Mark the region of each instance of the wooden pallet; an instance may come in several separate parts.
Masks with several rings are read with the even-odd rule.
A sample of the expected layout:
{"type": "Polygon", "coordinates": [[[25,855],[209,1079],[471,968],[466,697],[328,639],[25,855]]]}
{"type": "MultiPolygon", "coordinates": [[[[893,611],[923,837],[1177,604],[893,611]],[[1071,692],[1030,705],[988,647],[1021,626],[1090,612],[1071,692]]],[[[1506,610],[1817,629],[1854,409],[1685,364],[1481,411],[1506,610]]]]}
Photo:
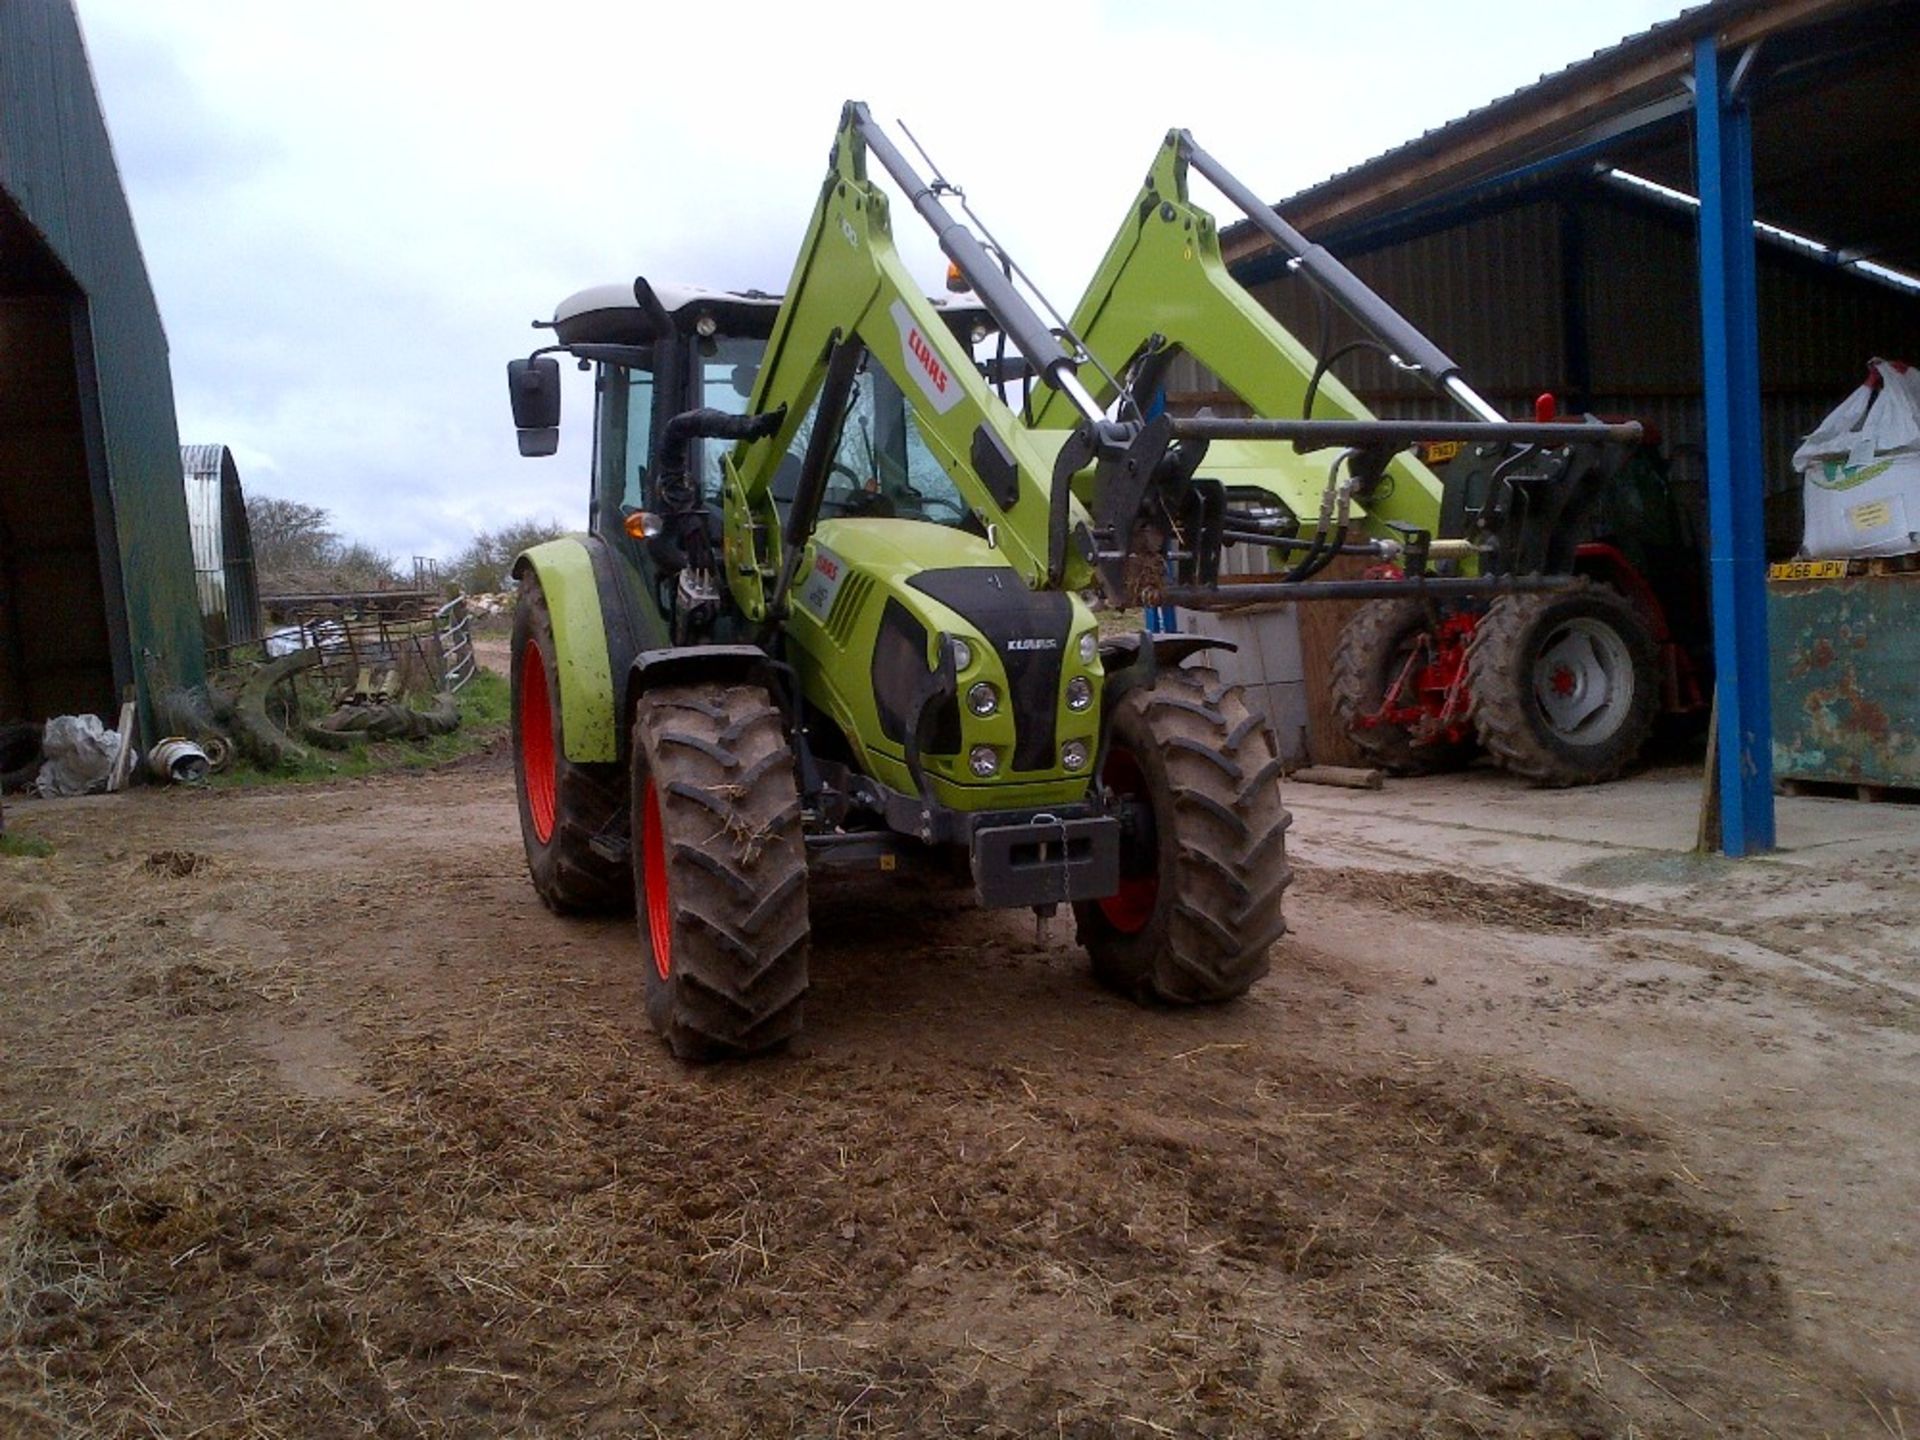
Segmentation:
{"type": "Polygon", "coordinates": [[[1849,575],[1862,574],[1876,576],[1909,574],[1920,570],[1920,554],[1908,554],[1899,556],[1866,558],[1849,562],[1849,575]]]}
{"type": "Polygon", "coordinates": [[[1920,787],[1854,782],[1812,780],[1796,778],[1781,778],[1776,780],[1775,791],[1786,796],[1847,799],[1871,803],[1920,804],[1920,787]]]}

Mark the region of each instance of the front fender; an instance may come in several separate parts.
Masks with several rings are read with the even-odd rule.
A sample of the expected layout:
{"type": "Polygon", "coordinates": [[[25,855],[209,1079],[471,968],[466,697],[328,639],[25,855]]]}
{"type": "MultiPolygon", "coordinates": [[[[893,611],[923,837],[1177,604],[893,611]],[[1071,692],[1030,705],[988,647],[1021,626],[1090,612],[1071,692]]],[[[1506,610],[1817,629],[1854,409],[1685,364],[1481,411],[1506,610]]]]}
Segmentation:
{"type": "Polygon", "coordinates": [[[656,616],[643,614],[619,576],[622,563],[600,539],[586,535],[570,535],[532,547],[517,557],[512,572],[516,578],[531,572],[537,577],[551,616],[562,716],[562,749],[567,759],[579,763],[612,763],[621,759],[621,727],[614,678],[625,675],[638,649],[664,643],[664,628],[656,616]]]}

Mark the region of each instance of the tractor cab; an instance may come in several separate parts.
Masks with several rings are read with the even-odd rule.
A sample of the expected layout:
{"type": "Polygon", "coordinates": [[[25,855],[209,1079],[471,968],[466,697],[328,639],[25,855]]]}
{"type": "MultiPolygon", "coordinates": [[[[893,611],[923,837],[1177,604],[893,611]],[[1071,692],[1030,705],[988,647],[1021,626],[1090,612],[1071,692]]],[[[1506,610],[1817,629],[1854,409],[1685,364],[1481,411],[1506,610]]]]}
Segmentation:
{"type": "MultiPolygon", "coordinates": [[[[594,453],[589,529],[623,548],[636,543],[628,521],[658,500],[649,481],[657,461],[657,430],[671,416],[702,408],[736,416],[748,414],[781,296],[649,282],[642,277],[629,285],[592,286],[560,301],[549,324],[559,347],[596,367],[594,453]]],[[[878,366],[863,364],[842,417],[821,517],[872,516],[961,525],[969,519],[968,507],[918,432],[911,406],[890,376],[878,366]]],[[[696,438],[690,442],[690,469],[716,517],[722,484],[722,458],[732,442],[696,438]]],[[[991,318],[977,303],[939,298],[932,302],[956,336],[968,341],[991,328],[991,318]]],[[[813,424],[808,418],[771,488],[783,514],[791,501],[813,424]]]]}

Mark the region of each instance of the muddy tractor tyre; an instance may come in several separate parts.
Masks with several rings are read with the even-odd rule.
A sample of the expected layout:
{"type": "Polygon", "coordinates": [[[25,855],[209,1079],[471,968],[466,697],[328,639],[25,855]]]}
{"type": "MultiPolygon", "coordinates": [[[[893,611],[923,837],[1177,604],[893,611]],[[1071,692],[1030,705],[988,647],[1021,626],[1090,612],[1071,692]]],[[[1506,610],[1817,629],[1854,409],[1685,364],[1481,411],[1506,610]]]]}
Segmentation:
{"type": "Polygon", "coordinates": [[[626,784],[617,764],[583,764],[567,760],[562,747],[562,703],[550,611],[536,576],[529,572],[521,581],[512,626],[510,723],[520,824],[528,866],[537,893],[550,910],[563,914],[622,912],[633,905],[632,870],[625,856],[626,784]]]}
{"type": "Polygon", "coordinates": [[[1660,711],[1657,647],[1648,626],[1628,601],[1611,589],[1584,581],[1566,591],[1501,596],[1493,601],[1469,644],[1468,663],[1476,726],[1482,745],[1508,770],[1542,786],[1563,788],[1614,779],[1638,757],[1660,711]]]}
{"type": "Polygon", "coordinates": [[[1430,629],[1429,607],[1418,599],[1379,599],[1362,604],[1344,625],[1337,640],[1332,663],[1331,695],[1334,708],[1350,741],[1375,765],[1393,774],[1415,775],[1460,768],[1471,762],[1475,747],[1471,741],[1418,743],[1405,728],[1395,725],[1364,726],[1361,719],[1379,712],[1391,687],[1399,678],[1419,636],[1430,629]]]}
{"type": "Polygon", "coordinates": [[[691,684],[660,687],[641,696],[633,722],[631,782],[633,865],[649,1018],[677,1057],[691,1062],[750,1056],[779,1047],[800,1031],[808,979],[810,937],[805,846],[792,755],[782,718],[764,688],[745,684],[691,684]]]}
{"type": "Polygon", "coordinates": [[[1219,1002],[1239,997],[1268,970],[1268,948],[1284,932],[1283,893],[1291,877],[1284,848],[1289,816],[1281,804],[1277,748],[1265,718],[1250,712],[1240,692],[1205,667],[1165,670],[1151,687],[1129,692],[1117,705],[1103,777],[1110,788],[1143,803],[1146,821],[1122,838],[1122,887],[1114,896],[1075,905],[1077,931],[1100,982],[1138,1002],[1182,1005],[1219,1002]]]}

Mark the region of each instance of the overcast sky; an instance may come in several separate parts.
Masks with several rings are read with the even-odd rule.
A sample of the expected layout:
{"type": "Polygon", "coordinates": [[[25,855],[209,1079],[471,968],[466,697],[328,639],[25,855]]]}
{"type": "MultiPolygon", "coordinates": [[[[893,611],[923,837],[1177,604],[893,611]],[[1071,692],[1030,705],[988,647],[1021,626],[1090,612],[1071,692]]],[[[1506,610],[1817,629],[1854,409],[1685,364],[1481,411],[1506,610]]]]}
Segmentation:
{"type": "MultiPolygon", "coordinates": [[[[1168,127],[1184,126],[1258,192],[1278,199],[1679,11],[1678,0],[1542,6],[1535,0],[1355,0],[1351,3],[812,5],[592,3],[201,3],[197,0],[77,0],[97,83],[170,344],[182,442],[230,445],[248,490],[326,506],[344,533],[406,557],[455,553],[474,532],[537,515],[584,523],[590,392],[569,370],[568,429],[555,459],[519,460],[505,400],[504,360],[531,347],[528,323],[574,289],[636,275],[730,287],[783,288],[821,177],[842,100],[864,98],[885,123],[903,118],[1058,306],[1071,308],[1168,127]]],[[[932,293],[945,272],[917,219],[898,206],[895,236],[932,293]]]]}

